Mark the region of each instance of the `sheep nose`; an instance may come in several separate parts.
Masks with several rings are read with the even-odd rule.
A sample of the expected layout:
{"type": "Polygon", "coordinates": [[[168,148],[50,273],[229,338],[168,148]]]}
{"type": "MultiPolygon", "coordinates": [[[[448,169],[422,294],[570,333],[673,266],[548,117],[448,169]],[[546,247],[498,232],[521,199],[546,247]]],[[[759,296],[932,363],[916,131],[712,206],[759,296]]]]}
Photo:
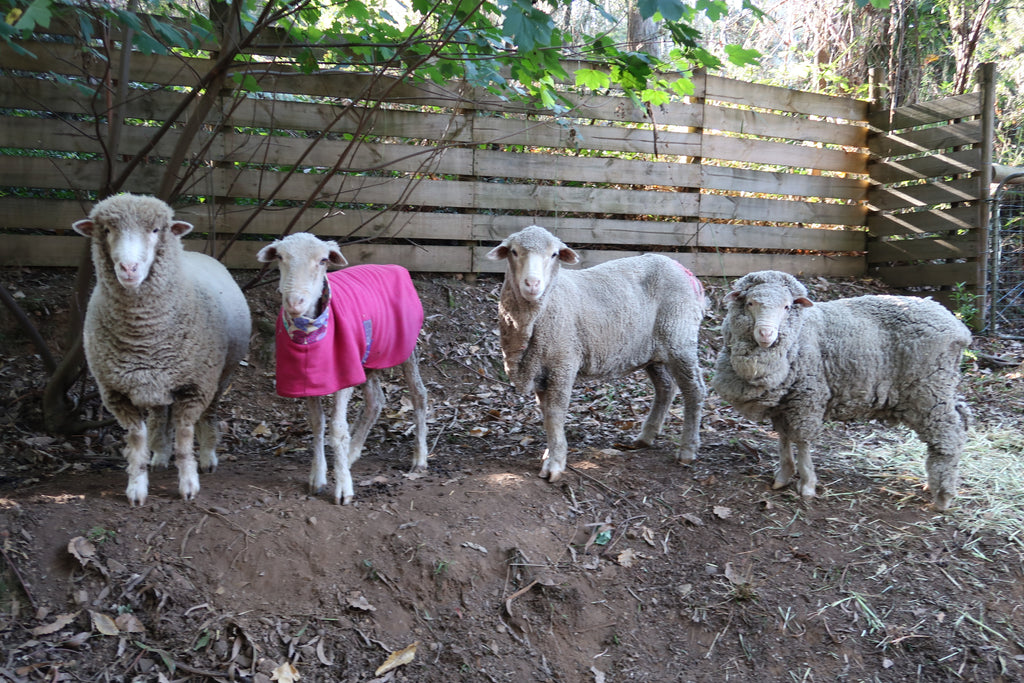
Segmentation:
{"type": "Polygon", "coordinates": [[[139,268],[139,264],[135,263],[129,263],[121,262],[118,264],[123,274],[129,276],[133,276],[137,274],[139,268]]]}
{"type": "Polygon", "coordinates": [[[767,347],[773,344],[777,337],[777,332],[774,328],[768,327],[757,326],[754,330],[755,341],[762,347],[767,347]]]}
{"type": "Polygon", "coordinates": [[[541,278],[534,276],[528,276],[524,278],[524,287],[532,293],[536,293],[540,291],[541,285],[541,278]]]}
{"type": "Polygon", "coordinates": [[[293,315],[299,315],[305,312],[307,305],[306,296],[293,294],[287,296],[285,299],[285,306],[289,313],[293,315]]]}

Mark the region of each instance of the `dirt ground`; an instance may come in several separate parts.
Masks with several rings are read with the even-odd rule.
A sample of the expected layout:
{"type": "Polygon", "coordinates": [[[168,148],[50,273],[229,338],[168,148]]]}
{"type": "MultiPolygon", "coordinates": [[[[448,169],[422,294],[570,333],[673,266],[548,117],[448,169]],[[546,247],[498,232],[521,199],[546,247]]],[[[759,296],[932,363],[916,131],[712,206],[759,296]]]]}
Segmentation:
{"type": "MultiPolygon", "coordinates": [[[[831,425],[816,455],[821,495],[807,504],[791,490],[771,491],[775,446],[769,427],[744,421],[711,395],[707,403],[700,460],[686,468],[673,461],[676,415],[655,448],[629,449],[651,397],[642,373],[616,382],[578,384],[571,409],[569,472],[554,486],[536,477],[545,439],[535,405],[504,382],[495,326],[499,279],[415,278],[429,316],[421,340],[422,367],[431,397],[429,473],[407,477],[411,455],[410,421],[397,374],[388,388],[389,403],[353,473],[357,497],[350,507],[307,493],[309,435],[300,402],[274,396],[272,322],[278,302],[271,286],[248,292],[256,323],[253,347],[222,407],[221,466],[201,479],[202,490],[194,503],[178,499],[175,469],[154,471],[147,506],[129,508],[117,426],[61,438],[42,432],[39,406],[45,373],[35,350],[5,310],[0,317],[0,680],[23,681],[838,681],[1024,681],[1024,538],[996,530],[966,531],[960,520],[972,503],[964,501],[947,515],[931,511],[919,477],[909,473],[881,476],[838,454],[852,445],[905,438],[901,432],[878,425],[831,425]]],[[[65,270],[6,269],[0,282],[36,322],[54,351],[60,353],[73,273],[65,270]]],[[[1021,432],[1020,367],[994,368],[968,360],[963,389],[981,427],[993,424],[1021,432]]],[[[872,282],[813,282],[817,298],[878,292],[872,282]]],[[[708,371],[717,352],[721,312],[716,307],[705,322],[700,355],[708,371]]],[[[1021,344],[977,339],[976,349],[1020,363],[1021,344]]],[[[87,416],[101,418],[93,386],[82,384],[87,416]]],[[[716,301],[724,293],[722,280],[707,283],[716,301]]]]}

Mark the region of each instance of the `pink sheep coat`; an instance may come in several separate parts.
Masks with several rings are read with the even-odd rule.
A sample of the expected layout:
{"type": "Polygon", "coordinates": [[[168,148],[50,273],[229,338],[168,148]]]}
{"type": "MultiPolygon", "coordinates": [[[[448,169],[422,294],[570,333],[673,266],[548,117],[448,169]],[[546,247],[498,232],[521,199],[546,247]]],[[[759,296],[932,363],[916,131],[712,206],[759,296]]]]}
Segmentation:
{"type": "Polygon", "coordinates": [[[306,318],[286,319],[282,309],[276,325],[276,391],[282,397],[326,396],[341,389],[363,384],[366,380],[365,368],[382,369],[399,365],[412,355],[424,318],[423,308],[408,271],[398,265],[357,265],[328,274],[321,313],[316,319],[306,318]]]}

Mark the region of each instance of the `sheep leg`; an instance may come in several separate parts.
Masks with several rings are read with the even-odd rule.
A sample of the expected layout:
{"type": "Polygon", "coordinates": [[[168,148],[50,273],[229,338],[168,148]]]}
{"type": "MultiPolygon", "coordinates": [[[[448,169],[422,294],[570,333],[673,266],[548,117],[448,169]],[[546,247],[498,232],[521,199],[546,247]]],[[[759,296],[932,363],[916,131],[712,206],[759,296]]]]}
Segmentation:
{"type": "Polygon", "coordinates": [[[198,444],[198,458],[200,472],[209,473],[215,472],[219,463],[216,451],[219,434],[215,418],[215,407],[212,403],[204,412],[196,426],[196,432],[198,444]]]}
{"type": "Polygon", "coordinates": [[[926,424],[923,428],[915,430],[920,438],[927,444],[926,468],[928,481],[927,487],[932,496],[933,505],[936,510],[943,511],[947,509],[956,495],[959,482],[959,459],[966,441],[966,430],[969,419],[969,414],[965,405],[954,403],[947,409],[937,406],[934,411],[927,413],[926,424]]]}
{"type": "Polygon", "coordinates": [[[809,441],[799,439],[796,443],[796,466],[800,479],[800,484],[799,488],[801,496],[806,499],[814,498],[816,491],[817,480],[811,457],[811,445],[809,441]]]}
{"type": "Polygon", "coordinates": [[[552,377],[547,378],[546,389],[537,391],[536,396],[542,412],[547,443],[547,449],[542,457],[543,463],[539,476],[554,484],[560,478],[566,467],[567,447],[564,426],[570,400],[574,376],[557,380],[552,377]]]}
{"type": "Polygon", "coordinates": [[[170,413],[170,406],[156,406],[149,409],[147,419],[148,447],[152,454],[150,461],[150,465],[167,467],[170,463],[171,450],[170,413]]]}
{"type": "Polygon", "coordinates": [[[683,396],[684,410],[680,449],[677,455],[677,462],[684,464],[692,463],[695,459],[700,446],[700,426],[704,399],[706,395],[706,389],[696,356],[685,359],[681,359],[672,365],[673,378],[680,389],[683,396]]]}
{"type": "Polygon", "coordinates": [[[127,433],[123,453],[127,461],[128,484],[125,492],[131,506],[141,506],[145,504],[148,496],[148,473],[149,455],[147,422],[144,413],[134,406],[127,395],[115,392],[104,392],[101,386],[101,394],[103,403],[127,433]]]}
{"type": "Polygon", "coordinates": [[[313,439],[313,461],[309,481],[309,490],[311,494],[318,494],[327,486],[327,467],[325,453],[325,432],[326,422],[322,399],[318,395],[305,398],[307,418],[313,439]]]}
{"type": "Polygon", "coordinates": [[[414,451],[411,472],[426,472],[428,451],[426,442],[427,432],[426,424],[427,402],[427,393],[419,372],[417,352],[414,350],[412,355],[402,365],[402,370],[413,406],[415,425],[416,444],[414,451]]]}
{"type": "Polygon", "coordinates": [[[179,476],[179,490],[181,497],[185,500],[193,500],[197,495],[200,489],[197,465],[194,455],[194,447],[195,427],[193,421],[179,418],[175,425],[175,443],[174,448],[175,460],[179,476]]]}
{"type": "MultiPolygon", "coordinates": [[[[383,390],[380,383],[380,374],[378,370],[371,371],[367,370],[367,382],[363,385],[364,407],[353,426],[351,442],[348,451],[348,468],[360,459],[365,442],[372,427],[377,420],[382,410],[384,398],[383,390]]],[[[339,502],[344,494],[343,503],[350,504],[354,494],[350,473],[346,467],[346,477],[344,482],[339,481],[336,485],[335,496],[335,503],[339,502]]]]}
{"type": "Polygon", "coordinates": [[[775,474],[774,482],[772,488],[775,490],[785,487],[793,480],[795,473],[795,463],[792,448],[792,443],[789,438],[779,426],[775,424],[775,428],[779,435],[778,442],[779,467],[775,474]]]}
{"type": "Polygon", "coordinates": [[[340,504],[343,490],[345,494],[345,504],[350,503],[353,495],[352,482],[350,472],[350,450],[351,438],[347,416],[348,404],[355,388],[349,387],[336,392],[334,409],[331,420],[330,433],[330,439],[335,458],[335,483],[334,498],[336,504],[340,504]]]}
{"type": "Polygon", "coordinates": [[[644,446],[651,446],[661,432],[665,418],[678,390],[676,385],[666,367],[661,364],[651,364],[644,368],[654,387],[655,395],[651,409],[642,426],[640,434],[636,440],[637,444],[644,446]]]}

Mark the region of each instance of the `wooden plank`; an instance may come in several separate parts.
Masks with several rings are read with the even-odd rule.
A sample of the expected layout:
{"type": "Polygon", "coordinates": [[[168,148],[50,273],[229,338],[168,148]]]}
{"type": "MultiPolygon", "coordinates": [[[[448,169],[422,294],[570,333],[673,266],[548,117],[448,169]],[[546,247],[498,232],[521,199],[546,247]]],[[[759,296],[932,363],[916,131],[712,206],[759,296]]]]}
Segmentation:
{"type": "MultiPolygon", "coordinates": [[[[776,269],[804,276],[849,277],[864,273],[863,257],[805,255],[797,254],[669,253],[700,276],[738,277],[753,270],[776,269]]],[[[429,245],[425,246],[359,243],[342,246],[343,251],[351,263],[398,263],[415,272],[504,272],[504,263],[487,260],[485,254],[492,247],[452,246],[429,245]]],[[[0,266],[72,267],[77,265],[81,250],[87,247],[89,241],[79,236],[5,235],[4,239],[5,250],[0,251],[0,266]]],[[[256,253],[266,242],[247,241],[234,243],[224,262],[231,269],[251,269],[257,267],[256,253]]],[[[634,255],[645,252],[582,249],[583,264],[589,266],[615,258],[634,255]]],[[[186,247],[192,250],[204,251],[208,245],[206,239],[185,239],[186,247]]]]}
{"type": "Polygon", "coordinates": [[[716,101],[722,101],[764,109],[771,109],[809,115],[834,118],[850,121],[864,121],[867,117],[868,102],[851,98],[838,97],[795,90],[774,86],[750,83],[716,76],[707,75],[705,99],[716,101]]]}
{"type": "Polygon", "coordinates": [[[875,237],[898,235],[922,235],[941,234],[954,231],[972,230],[978,227],[975,223],[977,213],[975,207],[961,206],[948,209],[935,209],[897,213],[873,213],[868,216],[866,224],[870,236],[875,237]]]}
{"type": "Polygon", "coordinates": [[[865,209],[861,205],[790,201],[717,195],[701,194],[700,213],[701,218],[711,218],[746,221],[858,226],[863,223],[865,209]]]}
{"type": "Polygon", "coordinates": [[[983,139],[980,120],[964,122],[905,132],[874,135],[868,137],[868,147],[872,154],[884,158],[904,155],[919,154],[980,143],[983,139]]]}
{"type": "Polygon", "coordinates": [[[979,146],[971,149],[892,161],[869,162],[868,169],[869,176],[873,181],[884,184],[939,177],[976,172],[981,168],[982,151],[979,146]]]}
{"type": "Polygon", "coordinates": [[[928,264],[890,267],[886,266],[870,266],[867,270],[867,275],[881,279],[886,284],[896,287],[956,286],[961,283],[968,285],[976,285],[977,267],[974,262],[950,264],[928,264]]]}
{"type": "MultiPolygon", "coordinates": [[[[781,270],[802,277],[818,276],[823,277],[852,277],[864,274],[865,265],[863,257],[782,254],[695,253],[665,253],[678,261],[700,277],[738,277],[757,270],[781,270]]],[[[633,256],[643,253],[635,251],[591,250],[578,250],[581,255],[581,264],[572,268],[589,267],[618,258],[633,256]]],[[[476,272],[504,273],[504,263],[487,260],[485,256],[490,247],[477,249],[475,253],[476,272]]]]}
{"type": "Polygon", "coordinates": [[[869,264],[880,263],[926,261],[941,259],[954,259],[977,258],[979,255],[977,235],[973,235],[944,238],[907,239],[891,241],[883,241],[873,240],[867,247],[867,260],[869,264]]]}
{"type": "Polygon", "coordinates": [[[870,184],[864,179],[764,171],[723,166],[700,165],[702,180],[700,186],[706,189],[754,193],[854,200],[862,200],[870,184]]]}
{"type": "Polygon", "coordinates": [[[868,115],[868,124],[881,131],[892,131],[975,116],[979,116],[982,111],[981,95],[978,91],[900,107],[894,110],[881,110],[868,115]]]}
{"type": "Polygon", "coordinates": [[[920,184],[873,189],[868,192],[867,199],[868,210],[883,211],[905,208],[920,208],[949,203],[958,203],[977,200],[983,196],[978,179],[970,178],[944,182],[936,181],[920,184]]]}
{"type": "Polygon", "coordinates": [[[801,228],[767,225],[747,225],[731,223],[701,223],[699,232],[692,245],[707,248],[766,249],[784,249],[810,251],[841,252],[863,252],[866,248],[866,235],[863,231],[844,229],[831,230],[825,229],[801,228]]]}
{"type": "MultiPolygon", "coordinates": [[[[291,232],[312,231],[319,236],[341,242],[370,238],[403,238],[415,241],[434,240],[474,240],[497,243],[508,235],[532,223],[542,224],[572,246],[589,244],[646,246],[650,248],[685,247],[752,249],[779,249],[836,252],[864,251],[865,232],[852,230],[831,230],[765,225],[750,225],[680,221],[636,221],[586,218],[502,216],[483,214],[426,213],[354,210],[334,212],[312,209],[303,214],[291,232]]],[[[88,214],[92,203],[67,200],[0,198],[0,229],[20,229],[53,230],[70,235],[70,224],[88,214]]],[[[207,203],[175,206],[176,217],[194,224],[197,233],[215,232],[223,236],[234,235],[249,219],[253,207],[207,203]]],[[[300,211],[289,208],[263,211],[246,225],[248,235],[280,235],[300,211]]]]}
{"type": "Polygon", "coordinates": [[[709,129],[775,138],[780,138],[854,147],[866,147],[868,130],[866,126],[835,123],[831,121],[818,120],[801,117],[774,114],[766,112],[717,106],[711,104],[706,106],[705,115],[705,127],[709,129]]]}
{"type": "Polygon", "coordinates": [[[760,164],[852,173],[863,173],[869,156],[864,153],[825,148],[813,146],[716,135],[705,135],[700,155],[706,159],[715,159],[760,164]]]}
{"type": "MultiPolygon", "coordinates": [[[[422,247],[413,245],[373,244],[362,243],[342,247],[350,264],[369,263],[397,263],[417,272],[471,272],[473,248],[466,246],[436,246],[422,247]]],[[[0,253],[0,266],[72,267],[77,265],[81,250],[88,247],[88,239],[78,236],[4,235],[4,248],[0,253]]],[[[227,254],[224,264],[233,269],[253,269],[260,266],[254,255],[268,242],[247,241],[235,243],[227,254]]],[[[204,238],[184,239],[186,249],[205,252],[209,243],[204,238]]]]}

